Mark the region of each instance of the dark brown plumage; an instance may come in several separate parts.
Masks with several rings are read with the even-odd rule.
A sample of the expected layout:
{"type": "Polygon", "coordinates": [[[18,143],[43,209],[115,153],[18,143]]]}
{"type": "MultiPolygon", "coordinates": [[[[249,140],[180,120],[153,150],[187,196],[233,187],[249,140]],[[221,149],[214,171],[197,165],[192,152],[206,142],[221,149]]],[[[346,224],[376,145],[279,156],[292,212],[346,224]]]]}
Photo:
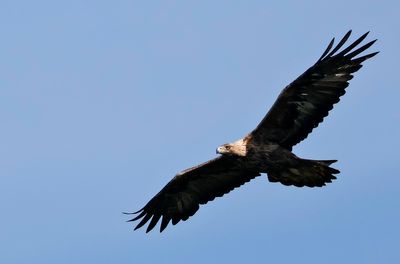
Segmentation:
{"type": "Polygon", "coordinates": [[[262,140],[276,142],[288,149],[305,139],[310,132],[318,125],[333,107],[335,103],[339,102],[339,97],[345,94],[345,88],[349,85],[348,81],[353,78],[352,73],[356,72],[362,67],[361,63],[377,54],[376,52],[354,59],[354,57],[370,47],[376,40],[370,42],[353,51],[352,50],[365,39],[369,32],[364,34],[358,39],[342,51],[336,54],[335,53],[343,46],[350,36],[351,32],[350,30],[343,38],[335,48],[331,50],[334,42],[334,38],[329,44],[326,50],[317,62],[283,90],[269,112],[253,132],[258,137],[262,140]]]}
{"type": "Polygon", "coordinates": [[[333,39],[317,62],[283,90],[270,110],[258,126],[247,136],[232,143],[221,145],[216,152],[222,155],[214,159],[179,173],[155,196],[141,209],[133,214],[139,214],[129,221],[140,221],[135,228],[136,230],[149,222],[146,232],[151,231],[161,218],[160,232],[164,230],[171,221],[174,226],[181,220],[185,221],[197,211],[201,205],[220,197],[263,173],[267,173],[269,181],[300,187],[320,187],[332,181],[339,171],[329,166],[336,160],[315,160],[301,159],[291,152],[293,146],[304,140],[323,119],[344,94],[349,80],[353,78],[352,74],[362,67],[361,63],[377,54],[376,52],[355,58],[371,46],[376,40],[370,42],[360,47],[356,48],[366,37],[368,33],[363,35],[343,50],[339,51],[350,37],[350,30],[333,49],[333,39]]]}

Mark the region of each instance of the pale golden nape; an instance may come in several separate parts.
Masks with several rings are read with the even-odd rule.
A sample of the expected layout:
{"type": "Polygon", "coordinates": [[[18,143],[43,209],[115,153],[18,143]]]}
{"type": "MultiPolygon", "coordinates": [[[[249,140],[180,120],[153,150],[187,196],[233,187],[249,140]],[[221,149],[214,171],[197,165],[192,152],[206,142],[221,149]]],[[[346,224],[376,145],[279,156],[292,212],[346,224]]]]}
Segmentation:
{"type": "Polygon", "coordinates": [[[231,155],[244,156],[242,157],[246,156],[247,152],[247,147],[246,142],[247,141],[242,138],[232,143],[225,144],[218,147],[216,151],[218,155],[219,154],[231,155]]]}

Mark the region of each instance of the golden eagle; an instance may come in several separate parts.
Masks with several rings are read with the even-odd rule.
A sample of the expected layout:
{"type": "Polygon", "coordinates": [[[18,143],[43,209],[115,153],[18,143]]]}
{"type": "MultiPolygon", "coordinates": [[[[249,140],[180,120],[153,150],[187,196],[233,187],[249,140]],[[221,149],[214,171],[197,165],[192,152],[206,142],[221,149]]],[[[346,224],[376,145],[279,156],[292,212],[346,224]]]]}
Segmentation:
{"type": "Polygon", "coordinates": [[[220,146],[216,151],[220,156],[207,162],[180,172],[157,194],[141,209],[134,213],[139,215],[129,221],[142,220],[136,225],[135,230],[143,226],[150,220],[146,232],[151,231],[162,217],[160,232],[166,228],[171,220],[174,226],[181,220],[185,221],[197,211],[201,205],[220,197],[263,173],[267,174],[270,182],[279,182],[285,185],[293,185],[297,187],[321,187],[335,179],[335,175],[340,171],[329,166],[337,160],[312,160],[299,158],[291,152],[293,146],[305,139],[309,133],[321,123],[333,106],[345,92],[349,80],[353,78],[352,74],[362,67],[361,63],[377,54],[376,52],[355,58],[371,46],[376,40],[370,42],[360,47],[356,47],[365,39],[369,32],[363,35],[347,47],[339,52],[350,36],[350,30],[333,49],[334,38],[330,43],[317,62],[283,90],[270,110],[257,127],[250,133],[243,138],[231,143],[220,146]]]}

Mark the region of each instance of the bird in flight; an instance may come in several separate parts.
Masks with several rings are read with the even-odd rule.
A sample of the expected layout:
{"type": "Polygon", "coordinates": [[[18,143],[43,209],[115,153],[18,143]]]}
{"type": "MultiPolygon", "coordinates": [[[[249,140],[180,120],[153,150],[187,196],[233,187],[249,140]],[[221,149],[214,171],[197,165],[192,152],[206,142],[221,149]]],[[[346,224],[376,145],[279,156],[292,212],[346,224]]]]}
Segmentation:
{"type": "Polygon", "coordinates": [[[333,38],[317,62],[290,84],[284,88],[271,108],[264,118],[252,132],[237,141],[219,146],[216,151],[219,156],[211,160],[180,172],[140,210],[131,214],[138,214],[131,221],[141,221],[136,225],[135,230],[143,226],[149,221],[146,232],[151,231],[161,218],[160,233],[164,230],[171,221],[173,225],[194,215],[201,205],[220,197],[238,187],[266,172],[269,181],[299,187],[321,187],[335,179],[335,175],[340,171],[329,166],[337,160],[317,160],[303,159],[292,153],[292,147],[306,138],[323,120],[345,92],[349,80],[353,78],[352,74],[362,67],[361,63],[377,54],[376,52],[357,57],[361,53],[369,48],[376,40],[371,41],[360,47],[359,44],[367,37],[368,32],[340,51],[351,35],[351,29],[334,48],[333,38]]]}

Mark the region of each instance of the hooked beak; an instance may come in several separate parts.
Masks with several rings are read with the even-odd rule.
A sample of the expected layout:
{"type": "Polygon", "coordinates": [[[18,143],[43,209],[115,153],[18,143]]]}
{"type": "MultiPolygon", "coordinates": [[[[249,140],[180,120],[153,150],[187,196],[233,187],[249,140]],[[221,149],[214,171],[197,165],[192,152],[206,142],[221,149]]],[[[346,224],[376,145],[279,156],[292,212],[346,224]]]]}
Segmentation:
{"type": "Polygon", "coordinates": [[[218,147],[216,150],[216,154],[222,154],[222,147],[218,147]]]}

